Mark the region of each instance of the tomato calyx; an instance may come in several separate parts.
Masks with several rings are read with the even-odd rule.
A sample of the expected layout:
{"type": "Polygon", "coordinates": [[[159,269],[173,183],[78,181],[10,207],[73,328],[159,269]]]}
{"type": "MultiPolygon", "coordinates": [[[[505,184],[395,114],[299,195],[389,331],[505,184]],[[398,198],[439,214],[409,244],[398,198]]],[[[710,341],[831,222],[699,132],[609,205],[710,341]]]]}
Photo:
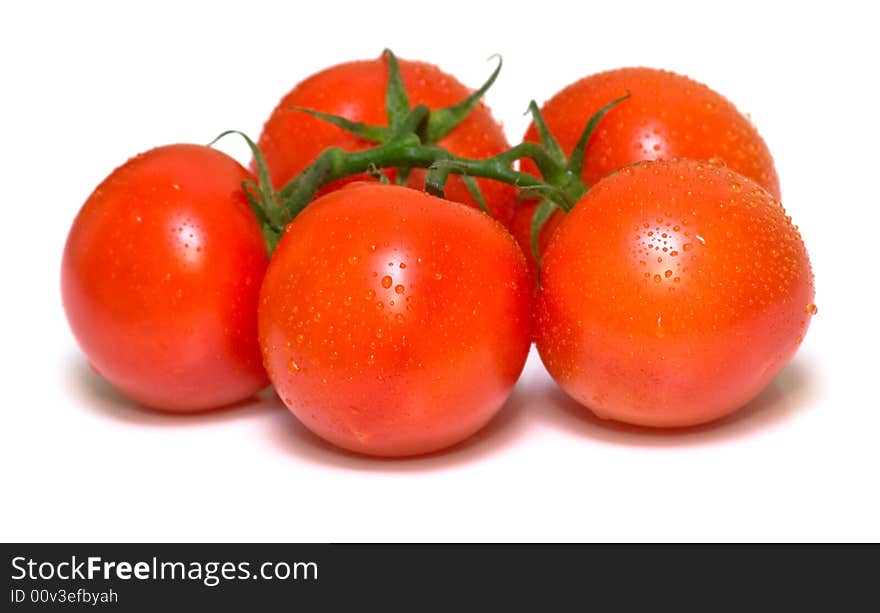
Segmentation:
{"type": "Polygon", "coordinates": [[[358,137],[376,144],[386,143],[406,134],[413,133],[417,134],[423,144],[436,144],[467,118],[496,80],[504,63],[499,55],[493,56],[499,62],[487,80],[466,98],[450,106],[432,110],[421,104],[411,108],[409,96],[404,85],[397,57],[387,48],[383,53],[388,69],[388,79],[386,87],[385,104],[388,126],[375,125],[350,120],[345,117],[302,107],[288,107],[288,110],[302,112],[329,123],[358,137]]]}
{"type": "Polygon", "coordinates": [[[256,162],[257,174],[257,182],[246,180],[242,182],[242,188],[253,213],[257,219],[263,234],[269,255],[273,252],[284,230],[286,224],[282,210],[279,204],[276,192],[272,188],[267,165],[261,152],[255,142],[246,133],[236,130],[227,130],[220,134],[208,144],[209,148],[227,135],[234,134],[242,137],[249,147],[256,162]]]}
{"type": "Polygon", "coordinates": [[[540,233],[545,224],[558,208],[567,213],[577,201],[588,191],[589,187],[581,179],[584,164],[586,147],[599,123],[606,113],[618,104],[630,98],[631,94],[628,90],[625,95],[611,101],[600,109],[589,118],[571,154],[567,157],[558,141],[549,129],[536,102],[532,99],[527,112],[531,114],[541,145],[555,165],[551,168],[538,166],[539,171],[550,185],[558,189],[564,197],[554,200],[539,192],[540,202],[533,215],[530,226],[530,246],[540,272],[541,258],[538,245],[540,233]]]}
{"type": "Polygon", "coordinates": [[[388,49],[383,53],[389,68],[385,103],[389,126],[372,125],[306,108],[290,107],[295,111],[307,113],[376,145],[353,152],[335,146],[324,150],[304,169],[279,190],[273,190],[265,160],[256,144],[242,132],[231,130],[220,135],[212,143],[229,133],[243,136],[252,152],[257,170],[257,182],[244,181],[243,188],[263,231],[269,252],[273,252],[286,226],[310,203],[321,188],[345,178],[366,173],[384,183],[391,183],[382,169],[396,169],[396,183],[404,186],[412,168],[425,168],[425,190],[432,195],[444,197],[446,182],[450,174],[458,175],[481,209],[488,213],[488,208],[475,178],[489,179],[512,185],[519,189],[522,197],[539,197],[541,201],[532,220],[532,248],[537,258],[537,237],[544,224],[557,209],[569,211],[588,189],[580,178],[586,145],[599,122],[607,111],[629,97],[629,93],[611,102],[597,112],[588,122],[575,149],[568,158],[547,127],[535,102],[531,102],[529,110],[539,131],[540,143],[522,142],[490,158],[472,159],[455,155],[437,143],[465,119],[495,81],[502,67],[502,59],[497,56],[498,64],[484,84],[465,99],[448,107],[432,110],[422,103],[411,108],[396,56],[388,49]],[[539,170],[539,176],[514,169],[515,161],[530,158],[539,170]]]}

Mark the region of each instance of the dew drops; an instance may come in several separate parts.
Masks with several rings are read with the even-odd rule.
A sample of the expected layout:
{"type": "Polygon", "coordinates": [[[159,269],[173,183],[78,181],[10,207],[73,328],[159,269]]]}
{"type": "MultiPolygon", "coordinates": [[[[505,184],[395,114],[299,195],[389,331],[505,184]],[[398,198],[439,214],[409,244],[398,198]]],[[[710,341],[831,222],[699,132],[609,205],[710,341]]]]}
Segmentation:
{"type": "Polygon", "coordinates": [[[668,254],[672,257],[676,257],[679,254],[678,251],[674,250],[673,250],[668,254]]]}
{"type": "Polygon", "coordinates": [[[685,243],[682,248],[686,252],[691,250],[693,246],[691,243],[685,243]]]}
{"type": "Polygon", "coordinates": [[[394,289],[395,293],[399,294],[403,294],[405,290],[405,286],[401,284],[397,284],[394,289]]]}
{"type": "Polygon", "coordinates": [[[653,279],[655,283],[659,283],[662,281],[662,277],[658,274],[655,274],[653,278],[653,279]]]}
{"type": "Polygon", "coordinates": [[[300,367],[297,362],[293,359],[291,359],[288,364],[288,370],[292,373],[297,373],[301,371],[300,367]]]}
{"type": "Polygon", "coordinates": [[[437,272],[434,276],[435,280],[442,280],[443,276],[441,273],[437,272]]]}
{"type": "Polygon", "coordinates": [[[391,277],[386,275],[382,277],[381,282],[382,287],[386,289],[390,288],[392,286],[393,280],[391,277]]]}
{"type": "Polygon", "coordinates": [[[369,301],[373,300],[375,298],[375,294],[374,290],[371,289],[366,292],[365,299],[369,301]]]}
{"type": "Polygon", "coordinates": [[[818,312],[818,308],[815,304],[811,303],[805,306],[805,312],[811,315],[816,315],[818,312]]]}
{"type": "Polygon", "coordinates": [[[352,297],[350,296],[346,296],[343,300],[343,304],[346,306],[351,306],[352,302],[352,297]]]}
{"type": "Polygon", "coordinates": [[[701,235],[697,234],[696,233],[695,237],[702,245],[706,245],[706,240],[701,235]]]}
{"type": "Polygon", "coordinates": [[[670,278],[673,274],[673,271],[669,269],[667,269],[664,274],[666,278],[670,278]]]}
{"type": "Polygon", "coordinates": [[[730,188],[733,192],[738,193],[742,190],[742,186],[738,183],[737,182],[733,182],[730,184],[730,188]]]}
{"type": "Polygon", "coordinates": [[[354,265],[359,261],[359,257],[357,255],[353,255],[348,258],[348,260],[349,264],[354,265]]]}

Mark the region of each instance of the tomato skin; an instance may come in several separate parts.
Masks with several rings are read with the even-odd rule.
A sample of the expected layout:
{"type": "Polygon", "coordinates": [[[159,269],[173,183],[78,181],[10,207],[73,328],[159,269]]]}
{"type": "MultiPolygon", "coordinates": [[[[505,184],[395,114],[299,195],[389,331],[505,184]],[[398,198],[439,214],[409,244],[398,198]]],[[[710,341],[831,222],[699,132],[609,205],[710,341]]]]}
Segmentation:
{"type": "Polygon", "coordinates": [[[253,178],[247,170],[222,152],[203,146],[180,144],[159,147],[134,157],[111,173],[92,193],[76,217],[66,242],[62,263],[62,297],[69,324],[81,348],[94,368],[127,396],[148,407],[177,413],[215,408],[243,400],[268,384],[257,342],[256,313],[260,283],[268,262],[264,238],[241,189],[242,180],[253,178]]]}
{"type": "MultiPolygon", "coordinates": [[[[772,156],[765,142],[751,123],[729,100],[703,84],[673,72],[642,67],[617,69],[591,75],[570,84],[545,102],[541,110],[546,123],[567,155],[572,151],[589,119],[606,104],[630,92],[631,97],[619,103],[602,118],[587,145],[581,177],[587,186],[591,186],[613,171],[639,161],[676,158],[701,160],[720,159],[731,169],[752,179],[764,187],[778,200],[781,196],[778,178],[772,156]]],[[[524,222],[518,222],[514,233],[521,246],[528,244],[530,233],[523,233],[524,222]]],[[[526,141],[539,142],[537,129],[531,123],[524,137],[526,141]]],[[[557,222],[542,229],[541,244],[548,242],[557,222]]],[[[523,203],[514,214],[524,218],[534,206],[523,203]]],[[[522,162],[523,170],[538,175],[537,169],[530,159],[522,162]]],[[[531,253],[527,251],[530,267],[535,267],[531,253]]]]}
{"type": "MultiPolygon", "coordinates": [[[[343,63],[314,74],[298,84],[284,96],[267,121],[257,142],[269,167],[272,184],[280,188],[298,174],[326,148],[336,146],[348,151],[359,151],[375,145],[326,122],[290,108],[301,107],[319,111],[374,125],[387,125],[385,94],[387,79],[387,64],[384,56],[376,59],[343,63]]],[[[480,103],[468,117],[437,144],[457,155],[479,159],[495,156],[510,147],[502,128],[484,104],[480,103]]],[[[433,110],[460,102],[472,92],[453,77],[430,64],[399,59],[399,68],[412,106],[423,103],[433,110]]],[[[512,217],[517,195],[513,187],[496,181],[477,179],[491,215],[507,226],[512,217]]],[[[445,195],[447,199],[479,207],[459,177],[450,176],[445,195]]],[[[416,189],[424,189],[424,169],[413,169],[407,184],[416,189]]],[[[338,182],[321,192],[327,192],[349,182],[368,178],[360,176],[338,182]]],[[[393,179],[395,175],[392,169],[385,174],[393,179]]]]}
{"type": "MultiPolygon", "coordinates": [[[[721,159],[731,169],[754,180],[770,192],[778,201],[781,197],[777,173],[768,147],[751,122],[730,101],[704,84],[669,71],[641,67],[616,69],[591,75],[571,84],[549,99],[542,107],[542,114],[549,128],[567,154],[573,149],[590,117],[610,102],[630,92],[631,96],[607,112],[587,144],[582,179],[591,186],[613,171],[638,161],[659,159],[686,158],[705,161],[715,158],[721,159]]],[[[532,123],[526,133],[524,140],[538,142],[537,130],[532,123]]],[[[529,165],[530,172],[535,172],[534,165],[529,165]]]]}
{"type": "Polygon", "coordinates": [[[715,420],[743,406],[760,392],[793,356],[815,311],[812,271],[803,241],[779,202],[753,181],[725,168],[688,160],[651,162],[624,170],[599,182],[581,199],[556,230],[545,252],[536,310],[536,344],[546,368],[567,393],[601,417],[639,425],[663,427],[687,426],[715,420]]]}
{"type": "Polygon", "coordinates": [[[260,341],[269,377],[286,405],[312,431],[335,445],[369,455],[398,456],[427,453],[462,441],[487,423],[508,397],[524,365],[530,343],[530,285],[523,257],[504,227],[478,211],[404,187],[357,182],[315,200],[288,227],[273,256],[262,287],[259,312],[260,341]]]}

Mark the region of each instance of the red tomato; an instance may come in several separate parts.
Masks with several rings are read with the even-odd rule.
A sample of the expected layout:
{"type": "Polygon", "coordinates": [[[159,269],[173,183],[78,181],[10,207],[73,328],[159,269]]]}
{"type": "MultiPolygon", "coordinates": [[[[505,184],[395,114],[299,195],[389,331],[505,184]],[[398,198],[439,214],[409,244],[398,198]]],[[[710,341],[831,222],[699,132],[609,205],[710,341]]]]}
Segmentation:
{"type": "Polygon", "coordinates": [[[728,169],[690,160],[657,161],[626,169],[597,183],[559,225],[545,252],[536,315],[536,344],[546,368],[567,393],[602,417],[647,426],[686,426],[711,421],[738,409],[755,397],[793,356],[815,312],[812,271],[802,239],[781,205],[757,183],[728,169]]]}
{"type": "Polygon", "coordinates": [[[269,376],[286,405],[310,430],[338,446],[371,455],[396,456],[426,453],[457,443],[483,427],[507,399],[524,365],[530,343],[530,285],[523,256],[502,226],[479,211],[407,188],[373,183],[356,183],[317,199],[289,225],[272,259],[261,292],[259,315],[260,342],[269,376]]]}
{"type": "MultiPolygon", "coordinates": [[[[752,179],[768,190],[776,199],[780,199],[779,181],[769,149],[748,118],[738,111],[730,101],[701,83],[671,72],[648,68],[622,68],[588,76],[566,87],[547,101],[542,108],[542,114],[550,130],[567,154],[572,151],[590,117],[610,102],[630,92],[631,97],[612,108],[601,120],[587,145],[581,177],[587,185],[592,185],[613,171],[638,161],[675,158],[687,158],[701,160],[720,159],[731,169],[752,179]]],[[[532,123],[523,138],[538,143],[538,132],[532,123]]],[[[528,245],[529,233],[516,232],[517,240],[523,248],[528,245]]],[[[523,160],[523,169],[534,174],[538,171],[530,160],[523,160]]],[[[521,210],[516,215],[527,216],[529,210],[521,210]]],[[[551,227],[547,225],[545,231],[550,235],[551,227]]]]}
{"type": "Polygon", "coordinates": [[[241,182],[253,176],[230,157],[214,149],[196,145],[172,145],[154,149],[125,162],[96,188],[76,217],[66,243],[62,265],[62,295],[68,319],[78,343],[95,369],[127,396],[147,406],[168,411],[193,411],[213,408],[243,400],[268,384],[257,343],[256,314],[259,288],[268,261],[264,238],[241,188],[241,182]]]}
{"type": "MultiPolygon", "coordinates": [[[[326,148],[336,146],[348,151],[364,150],[372,144],[326,122],[290,107],[302,107],[374,125],[387,125],[385,94],[387,79],[387,66],[384,56],[374,60],[357,61],[336,65],[313,75],[300,83],[284,96],[266,123],[258,143],[268,165],[273,184],[280,188],[305,168],[326,148]]],[[[468,117],[438,143],[454,154],[470,158],[482,159],[496,155],[509,148],[503,129],[481,102],[468,117]]],[[[454,78],[432,65],[416,61],[398,60],[403,81],[412,106],[423,103],[434,110],[460,102],[472,92],[454,78]]],[[[516,202],[516,191],[513,187],[496,181],[477,179],[491,215],[506,225],[510,222],[516,202]]],[[[459,176],[451,176],[446,186],[445,198],[473,206],[478,206],[459,176]]],[[[420,189],[424,188],[424,170],[414,168],[408,182],[409,186],[420,189]]],[[[347,182],[366,179],[362,176],[337,183],[336,188],[347,182]]]]}

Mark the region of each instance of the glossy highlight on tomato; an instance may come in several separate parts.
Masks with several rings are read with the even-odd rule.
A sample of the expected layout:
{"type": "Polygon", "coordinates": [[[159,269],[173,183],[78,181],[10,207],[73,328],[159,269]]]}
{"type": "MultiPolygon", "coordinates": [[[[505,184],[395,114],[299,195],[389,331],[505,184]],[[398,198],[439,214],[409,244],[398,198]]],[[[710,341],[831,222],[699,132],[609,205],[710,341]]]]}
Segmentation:
{"type": "Polygon", "coordinates": [[[536,318],[536,344],[546,368],[564,390],[601,417],[639,425],[662,427],[687,426],[707,422],[731,413],[752,400],[793,357],[815,312],[812,269],[801,236],[779,202],[759,184],[725,167],[688,160],[650,162],[623,170],[597,183],[577,204],[556,230],[544,255],[536,318]]]}
{"type": "Polygon", "coordinates": [[[497,221],[474,209],[403,187],[357,182],[315,200],[288,227],[275,252],[262,288],[259,311],[259,335],[268,374],[282,400],[309,429],[337,446],[369,455],[398,456],[426,453],[455,444],[477,431],[495,415],[510,393],[524,365],[530,343],[530,284],[522,255],[512,238],[497,221]]]}
{"type": "Polygon", "coordinates": [[[88,198],[73,223],[64,250],[62,265],[62,296],[67,318],[78,343],[94,368],[124,394],[146,406],[162,410],[185,412],[216,408],[246,399],[268,384],[257,343],[256,314],[259,288],[268,260],[264,238],[246,199],[240,182],[253,179],[248,171],[227,155],[205,146],[181,144],[156,148],[132,158],[109,175],[88,198]]]}
{"type": "MultiPolygon", "coordinates": [[[[268,165],[273,186],[280,188],[300,172],[328,147],[337,146],[347,151],[360,151],[374,145],[327,122],[291,108],[306,108],[373,125],[387,125],[385,99],[388,74],[387,56],[376,59],[348,62],[325,69],[302,81],[283,97],[267,121],[257,143],[268,165]]],[[[455,128],[437,143],[456,155],[477,159],[492,157],[510,148],[500,123],[493,118],[488,108],[482,102],[455,128]]],[[[433,110],[459,103],[472,92],[452,76],[429,63],[399,59],[401,76],[412,106],[423,103],[433,110]]],[[[516,189],[498,181],[477,179],[487,207],[493,216],[507,226],[510,222],[516,202],[516,189]]],[[[474,207],[479,206],[459,176],[451,176],[446,186],[445,198],[474,207]]],[[[413,169],[406,184],[417,189],[424,188],[424,169],[413,169]]],[[[338,182],[324,189],[323,193],[355,180],[366,180],[365,175],[338,182]]],[[[390,170],[385,173],[393,180],[395,173],[390,170]]]]}

